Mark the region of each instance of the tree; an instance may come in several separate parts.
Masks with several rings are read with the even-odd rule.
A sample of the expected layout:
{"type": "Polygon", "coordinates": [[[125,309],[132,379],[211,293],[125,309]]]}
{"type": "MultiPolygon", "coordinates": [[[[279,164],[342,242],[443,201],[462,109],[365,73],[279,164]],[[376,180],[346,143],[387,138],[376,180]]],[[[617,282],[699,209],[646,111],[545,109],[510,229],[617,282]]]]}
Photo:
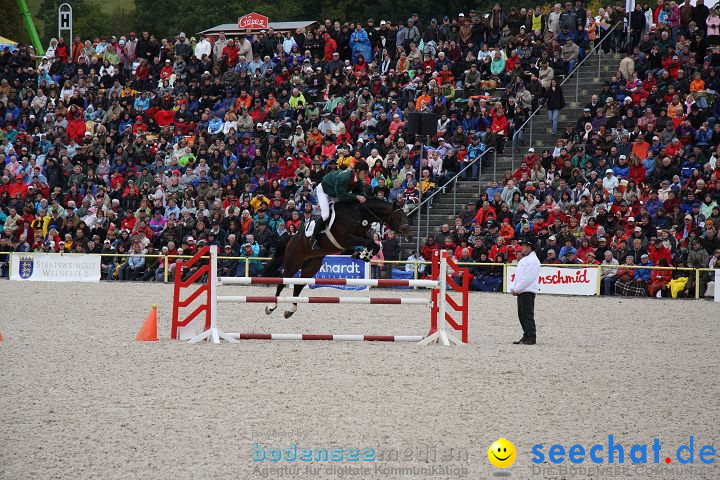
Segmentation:
{"type": "Polygon", "coordinates": [[[0,33],[9,39],[18,42],[28,42],[29,38],[23,22],[19,8],[13,2],[9,1],[3,3],[7,3],[7,7],[5,8],[3,13],[0,17],[0,33]]]}
{"type": "MultiPolygon", "coordinates": [[[[42,42],[47,45],[50,39],[56,37],[58,30],[58,9],[61,4],[67,3],[72,7],[73,13],[73,35],[79,35],[84,38],[88,36],[89,32],[83,31],[88,27],[82,20],[91,15],[99,9],[91,8],[86,0],[42,0],[40,7],[37,12],[32,12],[34,17],[38,19],[42,28],[39,34],[42,42]]],[[[66,42],[71,43],[72,39],[65,38],[66,42]]]]}

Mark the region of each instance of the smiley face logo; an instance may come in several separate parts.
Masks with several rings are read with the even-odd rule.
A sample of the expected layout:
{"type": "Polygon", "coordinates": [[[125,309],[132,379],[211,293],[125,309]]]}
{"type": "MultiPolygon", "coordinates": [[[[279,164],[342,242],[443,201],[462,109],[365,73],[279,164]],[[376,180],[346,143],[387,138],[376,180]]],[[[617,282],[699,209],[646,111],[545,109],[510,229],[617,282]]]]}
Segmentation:
{"type": "Polygon", "coordinates": [[[504,438],[500,438],[491,445],[488,451],[488,457],[490,461],[495,467],[502,468],[506,468],[510,466],[514,463],[516,456],[516,449],[512,443],[504,438]]]}

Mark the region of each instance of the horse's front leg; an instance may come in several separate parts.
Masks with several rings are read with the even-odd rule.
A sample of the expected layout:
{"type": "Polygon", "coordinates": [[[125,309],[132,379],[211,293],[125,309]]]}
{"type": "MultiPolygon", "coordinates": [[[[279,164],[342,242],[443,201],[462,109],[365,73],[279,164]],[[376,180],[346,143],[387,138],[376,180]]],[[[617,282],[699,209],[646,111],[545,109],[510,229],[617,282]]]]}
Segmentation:
{"type": "MultiPolygon", "coordinates": [[[[265,307],[265,311],[266,315],[269,315],[273,313],[278,306],[277,302],[275,302],[265,307]]],[[[276,292],[275,297],[279,297],[285,286],[286,285],[280,284],[276,287],[276,292]]]]}
{"type": "Polygon", "coordinates": [[[366,262],[370,262],[374,256],[378,254],[380,250],[380,246],[371,238],[367,236],[352,236],[347,240],[357,247],[362,247],[362,250],[355,252],[352,256],[366,262]]]}
{"type": "MultiPolygon", "coordinates": [[[[302,256],[296,253],[294,254],[287,252],[284,260],[283,277],[290,278],[294,276],[297,271],[301,268],[302,262],[302,256]]],[[[265,306],[265,313],[269,315],[274,312],[278,305],[277,302],[265,306]]],[[[281,293],[284,289],[285,285],[281,283],[276,287],[276,297],[279,297],[281,293]]]]}
{"type": "MultiPolygon", "coordinates": [[[[318,257],[311,258],[305,261],[302,266],[301,275],[302,278],[312,278],[320,269],[323,262],[324,256],[318,257]]],[[[293,303],[291,307],[283,313],[286,319],[291,317],[297,310],[297,303],[293,303]]],[[[295,285],[293,291],[293,296],[298,297],[306,285],[295,285]]]]}
{"type": "MultiPolygon", "coordinates": [[[[293,303],[290,308],[287,309],[284,313],[284,318],[289,318],[297,311],[298,305],[297,303],[293,303]]],[[[298,297],[300,293],[301,293],[305,286],[303,285],[295,285],[293,289],[293,295],[294,297],[298,297]]]]}

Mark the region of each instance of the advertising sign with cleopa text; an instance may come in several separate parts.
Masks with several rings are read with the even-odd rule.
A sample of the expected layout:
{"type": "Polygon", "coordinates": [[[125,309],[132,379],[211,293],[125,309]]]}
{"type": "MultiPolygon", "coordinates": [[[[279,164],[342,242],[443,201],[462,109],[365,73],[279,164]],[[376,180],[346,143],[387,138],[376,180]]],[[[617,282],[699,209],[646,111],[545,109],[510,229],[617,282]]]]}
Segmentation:
{"type": "Polygon", "coordinates": [[[238,20],[238,28],[243,29],[267,29],[269,25],[269,21],[268,17],[267,17],[254,12],[241,16],[238,20]]]}

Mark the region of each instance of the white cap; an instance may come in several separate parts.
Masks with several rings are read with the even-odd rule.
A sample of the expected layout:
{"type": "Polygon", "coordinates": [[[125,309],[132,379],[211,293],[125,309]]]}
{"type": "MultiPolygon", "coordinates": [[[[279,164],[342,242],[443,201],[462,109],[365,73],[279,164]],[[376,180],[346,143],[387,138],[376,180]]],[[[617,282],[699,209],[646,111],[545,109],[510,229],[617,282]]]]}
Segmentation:
{"type": "Polygon", "coordinates": [[[606,169],[605,173],[613,173],[613,170],[609,168],[607,169],[606,169]]]}
{"type": "Polygon", "coordinates": [[[625,159],[627,158],[626,155],[622,154],[624,155],[620,155],[619,158],[621,159],[625,159]]]}
{"type": "Polygon", "coordinates": [[[534,147],[530,147],[528,150],[528,152],[530,152],[534,153],[535,151],[534,147]]]}

